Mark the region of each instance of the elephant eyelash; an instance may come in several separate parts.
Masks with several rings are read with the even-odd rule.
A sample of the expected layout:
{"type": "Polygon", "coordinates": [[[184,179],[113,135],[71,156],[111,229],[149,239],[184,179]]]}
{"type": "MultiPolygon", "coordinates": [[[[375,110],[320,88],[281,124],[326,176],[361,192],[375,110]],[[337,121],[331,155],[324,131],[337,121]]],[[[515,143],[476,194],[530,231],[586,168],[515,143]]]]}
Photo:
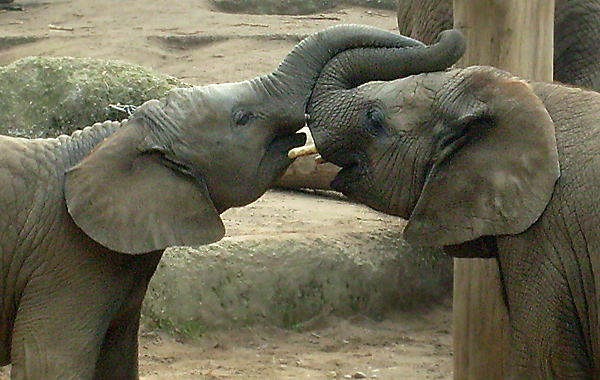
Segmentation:
{"type": "Polygon", "coordinates": [[[376,106],[371,106],[366,112],[367,126],[366,131],[372,136],[376,136],[386,131],[386,126],[385,115],[381,108],[376,106]]]}
{"type": "Polygon", "coordinates": [[[243,110],[239,110],[234,113],[233,121],[234,121],[235,126],[244,126],[248,124],[254,117],[254,115],[250,112],[248,112],[243,110]]]}

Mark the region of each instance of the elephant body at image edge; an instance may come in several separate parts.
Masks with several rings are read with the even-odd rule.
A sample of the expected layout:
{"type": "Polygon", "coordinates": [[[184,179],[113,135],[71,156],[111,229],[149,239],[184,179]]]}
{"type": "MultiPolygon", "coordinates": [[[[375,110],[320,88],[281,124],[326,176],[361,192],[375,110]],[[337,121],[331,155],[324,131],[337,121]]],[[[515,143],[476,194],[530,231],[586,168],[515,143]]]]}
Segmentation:
{"type": "MultiPolygon", "coordinates": [[[[446,252],[457,257],[496,257],[500,263],[502,284],[509,311],[512,345],[509,379],[586,378],[600,379],[600,331],[597,290],[600,286],[600,230],[596,222],[600,212],[594,197],[600,190],[600,131],[597,126],[600,115],[600,94],[558,84],[527,82],[501,70],[482,66],[418,74],[418,67],[408,67],[401,79],[355,85],[354,76],[347,73],[369,66],[369,57],[343,52],[328,63],[316,84],[308,108],[310,130],[319,152],[324,159],[342,168],[331,184],[334,189],[377,210],[407,219],[404,237],[412,245],[444,247],[446,252]]],[[[424,64],[421,72],[429,71],[428,60],[419,53],[410,60],[424,64]]]]}
{"type": "MultiPolygon", "coordinates": [[[[561,83],[570,84],[600,92],[600,0],[556,0],[555,4],[554,37],[554,80],[561,83]]],[[[397,16],[400,33],[428,44],[434,43],[436,38],[441,31],[453,28],[453,0],[398,0],[397,16]]]]}

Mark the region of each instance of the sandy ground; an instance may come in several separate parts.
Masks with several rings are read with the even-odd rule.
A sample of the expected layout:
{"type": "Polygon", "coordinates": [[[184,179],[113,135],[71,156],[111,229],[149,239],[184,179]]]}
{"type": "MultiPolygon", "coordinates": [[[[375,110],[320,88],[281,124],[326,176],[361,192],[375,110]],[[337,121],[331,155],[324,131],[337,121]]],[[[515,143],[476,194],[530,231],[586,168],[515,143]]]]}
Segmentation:
{"type": "Polygon", "coordinates": [[[451,379],[451,360],[450,305],[438,305],[425,312],[394,313],[381,322],[358,316],[350,319],[339,319],[330,317],[309,322],[302,328],[294,331],[271,328],[252,328],[208,334],[201,342],[183,343],[153,332],[141,334],[141,377],[148,380],[169,379],[278,379],[334,379],[359,378],[393,380],[451,379]]]}
{"type": "MultiPolygon", "coordinates": [[[[118,59],[148,67],[198,85],[244,80],[272,71],[299,39],[312,32],[340,23],[368,24],[391,30],[397,26],[394,12],[362,8],[339,8],[328,13],[309,16],[272,16],[227,14],[215,11],[206,0],[184,0],[173,2],[154,0],[136,1],[114,0],[73,0],[17,1],[13,5],[23,6],[23,11],[0,12],[0,66],[29,55],[91,57],[105,59],[118,59]],[[33,37],[28,44],[11,43],[24,36],[33,37]]],[[[380,321],[359,317],[348,319],[325,318],[311,321],[293,331],[264,327],[209,333],[199,341],[190,342],[150,331],[141,331],[141,379],[342,379],[346,378],[409,379],[450,379],[452,366],[451,345],[451,306],[448,302],[422,310],[395,313],[380,321]]],[[[260,224],[271,227],[290,222],[285,210],[291,208],[320,211],[314,220],[294,224],[294,228],[322,228],[359,229],[363,224],[402,223],[357,205],[348,205],[344,215],[327,211],[327,205],[337,201],[300,197],[284,192],[270,192],[248,208],[228,212],[224,216],[229,236],[268,234],[272,229],[263,229],[250,222],[260,215],[260,224]]],[[[8,368],[0,369],[0,379],[7,379],[8,368]]]]}

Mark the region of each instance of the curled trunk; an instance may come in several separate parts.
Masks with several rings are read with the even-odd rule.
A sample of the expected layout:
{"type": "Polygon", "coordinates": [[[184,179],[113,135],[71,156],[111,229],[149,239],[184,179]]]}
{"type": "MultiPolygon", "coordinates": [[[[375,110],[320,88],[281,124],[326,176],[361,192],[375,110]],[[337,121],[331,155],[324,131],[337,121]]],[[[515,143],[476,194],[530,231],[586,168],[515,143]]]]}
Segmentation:
{"type": "Polygon", "coordinates": [[[281,113],[283,117],[289,125],[299,128],[304,124],[305,108],[313,88],[324,66],[335,56],[345,51],[363,48],[394,48],[419,47],[424,45],[418,41],[401,35],[370,26],[348,24],[331,27],[310,35],[298,44],[295,47],[272,73],[258,77],[250,81],[259,94],[263,94],[265,100],[271,101],[271,109],[281,113]],[[274,96],[283,100],[282,102],[272,102],[274,96]]]}
{"type": "Polygon", "coordinates": [[[356,87],[369,81],[378,80],[393,80],[415,74],[444,70],[452,65],[460,59],[465,50],[466,44],[463,36],[458,30],[450,30],[440,33],[439,42],[431,46],[402,48],[364,48],[350,50],[336,55],[323,69],[317,81],[307,108],[307,113],[311,116],[309,127],[320,152],[326,160],[338,163],[346,159],[348,154],[341,149],[342,146],[352,146],[351,142],[342,141],[341,136],[346,135],[335,129],[337,125],[344,125],[338,120],[353,113],[355,91],[356,87]],[[332,108],[338,108],[341,112],[331,112],[332,108]],[[337,161],[332,160],[335,154],[337,161]]]}
{"type": "Polygon", "coordinates": [[[437,43],[429,46],[402,48],[359,48],[346,51],[335,56],[323,69],[313,92],[310,107],[321,98],[328,98],[320,94],[328,92],[354,88],[369,81],[380,80],[392,80],[415,74],[443,70],[451,66],[461,58],[466,48],[464,36],[457,30],[449,30],[441,33],[437,43]]]}

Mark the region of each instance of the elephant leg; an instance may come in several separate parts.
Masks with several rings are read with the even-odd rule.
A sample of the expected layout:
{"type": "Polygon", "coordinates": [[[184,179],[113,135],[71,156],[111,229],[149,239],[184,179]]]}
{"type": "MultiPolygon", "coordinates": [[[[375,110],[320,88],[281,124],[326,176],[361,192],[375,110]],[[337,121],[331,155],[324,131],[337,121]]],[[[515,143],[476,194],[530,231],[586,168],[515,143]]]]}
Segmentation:
{"type": "Polygon", "coordinates": [[[136,292],[135,296],[117,315],[110,324],[101,348],[94,375],[94,380],[134,380],[138,379],[138,335],[141,305],[145,294],[146,287],[136,292]]]}
{"type": "Polygon", "coordinates": [[[513,379],[594,379],[594,374],[590,359],[586,353],[586,345],[582,338],[582,331],[581,326],[573,315],[549,309],[547,304],[536,302],[537,295],[528,292],[527,296],[523,293],[524,299],[530,299],[518,307],[510,306],[510,322],[513,351],[510,372],[513,379]],[[563,319],[575,321],[566,327],[563,323],[563,319]],[[544,310],[547,314],[543,315],[544,310]]]}
{"type": "MultiPolygon", "coordinates": [[[[47,285],[37,286],[33,280],[24,291],[19,305],[13,331],[11,356],[12,360],[11,380],[30,380],[43,379],[47,380],[92,379],[103,336],[109,322],[109,318],[101,306],[107,304],[100,302],[85,306],[64,287],[48,290],[47,285]]],[[[97,296],[93,293],[83,295],[89,299],[97,296]]]]}
{"type": "Polygon", "coordinates": [[[101,348],[94,375],[94,380],[106,380],[110,379],[119,380],[133,380],[138,379],[138,344],[139,312],[138,317],[134,318],[127,322],[120,322],[110,325],[101,348]]]}
{"type": "Polygon", "coordinates": [[[151,254],[130,257],[129,267],[135,271],[131,273],[121,273],[124,279],[136,278],[136,281],[129,283],[128,290],[123,292],[125,296],[122,305],[112,318],[102,344],[94,375],[94,380],[133,380],[138,379],[138,334],[141,308],[149,282],[162,255],[162,251],[151,254]]]}

